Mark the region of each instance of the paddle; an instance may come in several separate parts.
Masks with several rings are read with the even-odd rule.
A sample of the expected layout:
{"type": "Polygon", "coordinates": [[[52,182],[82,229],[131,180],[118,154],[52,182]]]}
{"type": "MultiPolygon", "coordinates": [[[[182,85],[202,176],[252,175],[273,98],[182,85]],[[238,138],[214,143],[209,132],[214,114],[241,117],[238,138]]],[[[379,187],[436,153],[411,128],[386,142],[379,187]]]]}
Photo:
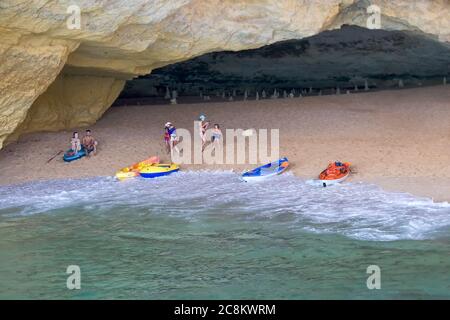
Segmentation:
{"type": "Polygon", "coordinates": [[[353,166],[352,166],[348,169],[350,170],[350,174],[354,175],[352,174],[358,174],[357,168],[353,166]]]}
{"type": "Polygon", "coordinates": [[[56,157],[62,153],[63,153],[63,150],[58,151],[54,156],[52,156],[49,160],[48,158],[47,163],[49,163],[56,157]]]}

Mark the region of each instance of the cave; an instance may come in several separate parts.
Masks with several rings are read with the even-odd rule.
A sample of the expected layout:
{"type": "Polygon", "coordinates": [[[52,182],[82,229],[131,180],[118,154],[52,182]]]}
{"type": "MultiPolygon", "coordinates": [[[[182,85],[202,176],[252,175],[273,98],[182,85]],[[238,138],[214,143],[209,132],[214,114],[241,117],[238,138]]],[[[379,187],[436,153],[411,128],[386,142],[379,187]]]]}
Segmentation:
{"type": "Polygon", "coordinates": [[[323,32],[317,35],[297,40],[286,40],[255,49],[236,51],[224,51],[208,53],[192,59],[155,69],[151,74],[136,78],[127,82],[115,105],[136,103],[143,104],[165,103],[175,93],[178,97],[178,102],[188,101],[223,101],[230,98],[237,99],[273,98],[275,90],[280,98],[342,93],[351,93],[378,90],[389,90],[401,88],[415,88],[425,86],[441,85],[450,74],[450,46],[420,33],[407,31],[372,30],[361,27],[344,25],[339,29],[323,32]]]}

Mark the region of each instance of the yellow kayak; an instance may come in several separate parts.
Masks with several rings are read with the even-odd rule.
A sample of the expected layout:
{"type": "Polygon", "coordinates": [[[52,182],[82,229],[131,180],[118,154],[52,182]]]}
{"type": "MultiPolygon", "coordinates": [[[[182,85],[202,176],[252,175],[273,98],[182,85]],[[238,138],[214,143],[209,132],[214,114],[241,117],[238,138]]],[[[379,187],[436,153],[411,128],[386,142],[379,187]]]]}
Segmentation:
{"type": "Polygon", "coordinates": [[[154,164],[158,164],[160,160],[159,159],[158,157],[152,157],[150,158],[140,162],[124,168],[116,172],[116,178],[122,181],[128,179],[133,178],[139,176],[139,172],[143,167],[154,164]]]}
{"type": "Polygon", "coordinates": [[[179,171],[180,167],[176,164],[150,164],[152,165],[147,165],[142,167],[139,171],[140,176],[144,178],[154,178],[162,176],[165,176],[173,173],[179,171]]]}
{"type": "Polygon", "coordinates": [[[133,178],[139,176],[139,172],[134,171],[127,169],[129,168],[124,168],[117,172],[116,173],[116,178],[122,181],[128,179],[133,178]]]}

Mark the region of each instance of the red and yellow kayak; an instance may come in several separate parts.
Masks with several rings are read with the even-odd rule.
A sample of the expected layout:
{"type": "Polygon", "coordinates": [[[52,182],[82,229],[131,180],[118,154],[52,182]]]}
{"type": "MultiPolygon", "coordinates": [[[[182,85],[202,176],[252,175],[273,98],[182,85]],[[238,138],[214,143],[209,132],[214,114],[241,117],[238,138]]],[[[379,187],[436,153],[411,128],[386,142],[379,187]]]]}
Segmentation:
{"type": "Polygon", "coordinates": [[[116,172],[116,178],[120,180],[120,181],[136,177],[140,175],[140,170],[145,167],[149,165],[155,164],[159,164],[160,160],[158,156],[154,156],[142,161],[134,164],[124,168],[116,172]]]}

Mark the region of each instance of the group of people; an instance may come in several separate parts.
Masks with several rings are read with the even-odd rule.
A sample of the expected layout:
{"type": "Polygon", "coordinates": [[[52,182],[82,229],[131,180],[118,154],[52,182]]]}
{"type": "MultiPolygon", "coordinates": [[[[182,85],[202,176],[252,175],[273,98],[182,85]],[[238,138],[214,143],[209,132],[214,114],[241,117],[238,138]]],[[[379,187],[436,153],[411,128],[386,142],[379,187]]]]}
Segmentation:
{"type": "Polygon", "coordinates": [[[83,149],[85,150],[87,156],[88,155],[95,155],[97,151],[98,142],[95,139],[92,135],[92,134],[91,130],[87,129],[82,139],[80,141],[78,132],[73,132],[73,133],[71,141],[71,149],[74,154],[78,153],[79,152],[83,149]]]}
{"type": "MultiPolygon", "coordinates": [[[[87,155],[96,155],[98,143],[94,138],[90,129],[87,129],[85,135],[80,140],[78,132],[73,132],[71,140],[71,151],[75,154],[80,152],[83,148],[87,155]]],[[[175,126],[171,122],[167,122],[164,127],[164,139],[167,152],[170,153],[174,150],[179,153],[177,145],[179,142],[179,138],[177,135],[175,126]]],[[[208,142],[206,133],[210,125],[210,121],[207,121],[206,116],[203,114],[199,116],[199,131],[202,144],[202,152],[208,142]]],[[[214,124],[210,141],[212,143],[219,143],[222,138],[222,133],[219,124],[214,124]]]]}
{"type": "MultiPolygon", "coordinates": [[[[177,135],[175,126],[170,122],[166,122],[164,129],[165,130],[164,139],[165,143],[167,152],[170,153],[174,150],[177,152],[180,152],[176,145],[179,141],[179,137],[177,135]]],[[[210,123],[206,118],[205,114],[201,114],[198,119],[199,121],[199,130],[200,136],[202,143],[202,151],[204,150],[207,143],[207,137],[206,133],[210,125],[210,123]]],[[[222,133],[219,124],[214,124],[214,128],[212,130],[211,143],[219,143],[222,138],[222,133]]]]}

